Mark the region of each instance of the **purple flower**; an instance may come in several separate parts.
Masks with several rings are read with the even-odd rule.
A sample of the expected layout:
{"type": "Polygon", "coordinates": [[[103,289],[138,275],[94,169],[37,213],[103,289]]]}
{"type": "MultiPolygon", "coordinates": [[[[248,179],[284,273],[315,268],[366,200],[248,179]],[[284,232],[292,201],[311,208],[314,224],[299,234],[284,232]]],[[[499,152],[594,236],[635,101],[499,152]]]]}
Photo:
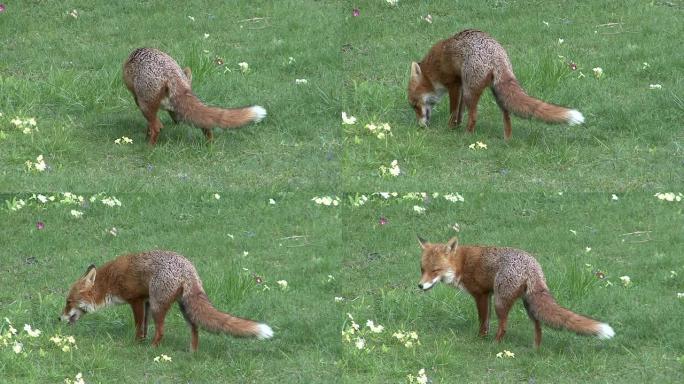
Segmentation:
{"type": "MultiPolygon", "coordinates": [[[[37,221],[39,222],[36,222],[36,226],[37,230],[40,230],[44,229],[45,224],[41,221],[37,221]]],[[[3,5],[1,4],[0,4],[1,7],[3,5]]]]}
{"type": "Polygon", "coordinates": [[[5,5],[1,3],[0,4],[0,12],[4,12],[5,9],[5,5]]]}
{"type": "Polygon", "coordinates": [[[573,71],[577,69],[577,65],[573,62],[571,62],[570,61],[569,66],[573,71]]]}
{"type": "Polygon", "coordinates": [[[389,223],[388,219],[385,217],[380,217],[379,222],[380,225],[385,225],[389,223]]]}
{"type": "Polygon", "coordinates": [[[357,17],[360,16],[360,12],[359,8],[354,8],[353,11],[353,17],[357,17]]]}

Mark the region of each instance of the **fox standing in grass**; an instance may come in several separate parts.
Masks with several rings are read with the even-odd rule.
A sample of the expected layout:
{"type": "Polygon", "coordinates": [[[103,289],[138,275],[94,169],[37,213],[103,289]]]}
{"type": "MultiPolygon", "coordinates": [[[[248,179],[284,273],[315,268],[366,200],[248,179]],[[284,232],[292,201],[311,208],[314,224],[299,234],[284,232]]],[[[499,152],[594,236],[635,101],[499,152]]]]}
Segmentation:
{"type": "Polygon", "coordinates": [[[508,314],[515,301],[521,297],[528,315],[534,323],[535,331],[534,347],[539,347],[542,336],[540,321],[556,328],[565,328],[579,334],[594,335],[601,339],[608,339],[614,337],[614,331],[609,325],[575,313],[558,305],[549,291],[540,264],[529,254],[518,249],[481,246],[458,246],[458,240],[454,237],[446,244],[433,244],[419,238],[422,250],[420,290],[427,291],[441,281],[459,288],[469,293],[475,298],[480,325],[479,334],[483,336],[487,335],[489,328],[490,295],[494,295],[495,309],[499,322],[496,340],[501,341],[506,331],[508,314]]]}
{"type": "Polygon", "coordinates": [[[224,109],[206,106],[194,95],[191,89],[191,70],[187,67],[182,70],[175,60],[165,53],[153,48],[140,48],[133,51],[124,63],[123,67],[124,81],[127,87],[134,97],[136,103],[148,122],[148,135],[150,144],[154,145],[163,126],[157,115],[159,108],[167,110],[174,122],[183,121],[191,123],[201,128],[209,141],[213,137],[211,129],[214,127],[227,128],[239,127],[250,122],[260,122],[266,115],[266,110],[260,106],[255,106],[231,109],[224,109]]]}
{"type": "Polygon", "coordinates": [[[92,264],[84,275],[71,286],[61,318],[71,324],[75,323],[82,315],[111,305],[128,303],[132,307],[136,330],[136,338],[140,340],[146,338],[149,312],[155,324],[155,335],[151,345],[157,346],[163,337],[165,317],[173,302],[178,302],[181,312],[191,329],[191,350],[196,351],[198,347],[198,326],[212,332],[223,332],[238,336],[255,336],[260,339],[267,339],[273,337],[273,331],[269,326],[221,312],[214,308],[203,289],[202,283],[192,263],[181,255],[170,251],[152,251],[136,254],[123,255],[107,263],[98,269],[92,264]]]}
{"type": "Polygon", "coordinates": [[[408,99],[415,112],[421,126],[427,126],[431,116],[432,108],[447,91],[450,101],[450,125],[460,125],[464,103],[468,110],[467,132],[474,132],[477,115],[477,105],[482,92],[490,86],[503,115],[504,135],[506,140],[510,139],[512,131],[509,112],[525,118],[533,117],[551,123],[566,123],[573,125],[584,123],[584,117],[579,111],[563,108],[528,96],[519,84],[513,72],[511,63],[503,47],[495,40],[484,32],[473,30],[465,30],[452,37],[436,43],[420,63],[412,62],[408,91],[408,99]]]}

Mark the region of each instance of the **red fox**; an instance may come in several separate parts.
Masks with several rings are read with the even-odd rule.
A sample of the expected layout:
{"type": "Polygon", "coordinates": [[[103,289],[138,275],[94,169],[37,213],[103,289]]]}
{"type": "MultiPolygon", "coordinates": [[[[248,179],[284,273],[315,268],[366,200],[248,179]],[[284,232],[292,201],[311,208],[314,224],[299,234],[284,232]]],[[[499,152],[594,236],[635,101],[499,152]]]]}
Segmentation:
{"type": "Polygon", "coordinates": [[[266,110],[260,106],[255,106],[232,109],[224,109],[205,106],[191,91],[191,70],[187,67],[182,70],[175,60],[164,52],[151,48],[138,48],[131,53],[123,65],[123,74],[125,84],[134,97],[136,103],[148,122],[148,135],[150,144],[155,145],[159,133],[163,126],[157,115],[160,107],[168,112],[174,122],[183,121],[191,123],[201,128],[209,141],[213,138],[212,127],[232,128],[244,125],[250,122],[260,122],[266,115],[266,110]]]}
{"type": "Polygon", "coordinates": [[[512,131],[509,112],[525,118],[533,117],[551,123],[566,123],[570,125],[583,124],[584,118],[580,111],[568,109],[541,101],[527,95],[518,82],[513,72],[511,63],[503,47],[495,40],[485,33],[477,30],[465,30],[452,37],[441,41],[434,45],[420,63],[412,62],[408,90],[408,99],[415,112],[420,126],[427,126],[431,116],[432,108],[447,91],[450,101],[450,126],[460,125],[463,111],[463,103],[468,109],[467,132],[474,132],[477,115],[477,104],[482,93],[489,85],[503,114],[504,136],[506,140],[510,139],[512,131]]]}
{"type": "Polygon", "coordinates": [[[538,348],[541,342],[542,334],[540,321],[557,328],[565,328],[579,334],[594,335],[601,339],[610,339],[615,334],[612,328],[608,325],[575,313],[558,305],[549,291],[540,264],[529,254],[518,249],[483,246],[458,246],[458,238],[453,238],[446,244],[433,244],[419,238],[420,245],[422,249],[420,290],[427,291],[440,281],[462,289],[474,297],[476,303],[480,326],[479,333],[481,337],[488,334],[489,324],[490,296],[494,295],[496,313],[499,320],[499,325],[495,340],[500,342],[505,334],[508,314],[515,301],[521,297],[529,318],[534,322],[535,332],[534,346],[538,348]]]}
{"type": "Polygon", "coordinates": [[[274,335],[270,326],[221,312],[214,308],[203,289],[202,283],[192,263],[181,255],[173,252],[156,250],[147,252],[120,256],[97,269],[94,265],[89,266],[86,273],[71,286],[61,318],[71,324],[75,323],[83,314],[116,304],[128,304],[132,307],[136,330],[136,339],[141,340],[147,337],[148,314],[150,311],[155,325],[155,335],[151,345],[158,346],[164,334],[164,321],[167,313],[174,301],[178,302],[181,311],[191,330],[191,350],[196,351],[198,347],[198,326],[208,331],[229,333],[235,336],[255,336],[260,339],[268,339],[274,335]]]}

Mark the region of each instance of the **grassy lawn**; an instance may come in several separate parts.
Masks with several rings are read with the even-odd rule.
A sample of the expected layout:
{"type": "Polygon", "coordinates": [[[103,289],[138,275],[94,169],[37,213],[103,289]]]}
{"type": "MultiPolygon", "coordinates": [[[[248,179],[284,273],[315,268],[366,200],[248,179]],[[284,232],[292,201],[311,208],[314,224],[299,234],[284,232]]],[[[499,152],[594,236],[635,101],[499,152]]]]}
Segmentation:
{"type": "Polygon", "coordinates": [[[35,383],[72,381],[80,371],[85,382],[281,382],[408,383],[422,368],[431,382],[684,382],[684,278],[684,96],[680,21],[684,7],[681,2],[446,1],[337,1],[276,1],[191,1],[169,7],[166,2],[42,1],[6,2],[0,17],[0,264],[0,375],[4,382],[35,383]],[[135,342],[130,308],[121,306],[86,315],[73,328],[58,321],[69,286],[92,263],[99,265],[122,253],[165,248],[186,255],[195,265],[216,308],[270,324],[276,333],[273,340],[237,339],[201,331],[199,352],[189,353],[190,333],[177,307],[167,317],[166,336],[159,348],[135,342]],[[550,288],[561,305],[611,324],[618,335],[607,342],[545,327],[541,350],[533,349],[533,328],[520,303],[513,307],[504,343],[477,337],[477,312],[471,296],[443,285],[423,294],[416,288],[420,277],[418,234],[436,243],[457,235],[461,243],[511,246],[532,252],[543,266],[550,288]],[[447,128],[448,101],[438,104],[429,128],[420,129],[405,97],[410,61],[419,61],[433,43],[465,28],[485,29],[507,49],[520,84],[532,96],[581,110],[587,124],[571,127],[513,118],[513,139],[505,143],[501,115],[490,93],[481,98],[475,135],[447,128]],[[193,70],[193,90],[205,103],[224,107],[260,104],[270,113],[263,122],[232,131],[215,130],[214,141],[207,144],[201,130],[160,115],[165,127],[155,148],[145,143],[146,122],[121,80],[121,64],[131,50],[141,46],[159,47],[193,70]],[[65,352],[50,337],[73,336],[77,344],[65,352]],[[391,133],[379,140],[365,126],[389,124],[391,133]],[[382,170],[395,160],[401,171],[397,178],[382,170]],[[357,124],[342,125],[342,111],[357,118],[357,124]],[[361,330],[347,340],[341,334],[358,323],[361,330]],[[27,160],[35,166],[41,155],[46,170],[27,169],[27,160]],[[24,323],[43,332],[34,339],[24,329],[24,323]],[[368,319],[385,327],[379,334],[369,330],[368,319]],[[654,193],[674,192],[673,201],[656,198],[654,193]],[[317,204],[313,197],[330,197],[336,204],[317,204]],[[463,201],[447,201],[448,193],[459,194],[463,201]],[[486,143],[487,149],[468,149],[475,142],[486,143]],[[400,342],[395,333],[417,336],[400,342]],[[250,71],[241,72],[239,62],[248,62],[250,71]],[[132,144],[114,144],[125,135],[132,144]],[[153,361],[164,353],[171,362],[153,361]],[[506,350],[516,357],[495,357],[506,350]],[[398,191],[384,198],[379,191],[398,191]]]}

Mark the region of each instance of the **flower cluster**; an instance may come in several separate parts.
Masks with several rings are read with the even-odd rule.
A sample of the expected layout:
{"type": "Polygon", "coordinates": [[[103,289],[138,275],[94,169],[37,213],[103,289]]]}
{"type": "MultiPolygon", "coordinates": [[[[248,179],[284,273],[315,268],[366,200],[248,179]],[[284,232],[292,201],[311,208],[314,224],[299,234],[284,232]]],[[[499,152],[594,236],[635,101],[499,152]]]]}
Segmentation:
{"type": "Polygon", "coordinates": [[[447,201],[454,202],[464,202],[464,200],[463,196],[458,193],[453,194],[449,193],[451,194],[445,194],[444,197],[447,201]]]}
{"type": "Polygon", "coordinates": [[[603,71],[601,67],[596,67],[592,69],[592,70],[594,74],[595,78],[600,79],[603,75],[603,71]]]}
{"type": "Polygon", "coordinates": [[[499,358],[514,358],[515,356],[516,355],[512,352],[507,350],[502,351],[504,352],[500,352],[496,354],[496,357],[499,358]]]}
{"type": "Polygon", "coordinates": [[[477,142],[469,145],[468,148],[471,149],[480,149],[484,150],[487,149],[487,145],[485,143],[478,141],[477,142]]]}
{"type": "Polygon", "coordinates": [[[399,165],[398,166],[398,162],[395,158],[391,163],[389,167],[382,165],[379,167],[380,175],[383,176],[387,174],[388,174],[394,177],[397,177],[401,172],[399,165]]]}
{"type": "Polygon", "coordinates": [[[317,196],[311,199],[318,205],[331,206],[337,206],[341,203],[339,197],[335,196],[333,197],[329,196],[325,196],[319,197],[317,196]]]}
{"type": "Polygon", "coordinates": [[[133,142],[134,141],[126,136],[121,136],[123,137],[114,140],[114,143],[117,144],[132,144],[133,142]]]}
{"type": "Polygon", "coordinates": [[[171,362],[172,360],[173,359],[169,356],[165,354],[161,354],[160,356],[156,356],[153,360],[156,362],[171,362]]]}
{"type": "Polygon", "coordinates": [[[660,200],[671,202],[675,201],[680,202],[684,197],[684,195],[681,193],[676,194],[672,192],[667,192],[669,193],[656,193],[654,196],[658,198],[660,200]]]}
{"type": "Polygon", "coordinates": [[[428,379],[425,373],[425,369],[420,369],[418,372],[417,376],[414,377],[413,375],[409,374],[407,375],[407,379],[409,383],[426,384],[427,384],[429,380],[428,379]]]}
{"type": "Polygon", "coordinates": [[[357,120],[356,117],[350,115],[348,116],[346,112],[343,111],[341,114],[343,124],[346,125],[355,125],[357,120]]]}
{"type": "Polygon", "coordinates": [[[51,341],[60,349],[64,352],[69,352],[73,349],[78,349],[75,338],[72,336],[62,336],[58,334],[50,338],[50,342],[51,341]]]}
{"type": "Polygon", "coordinates": [[[30,161],[32,160],[27,160],[25,163],[27,170],[28,171],[35,170],[39,172],[43,172],[47,169],[47,165],[44,160],[42,153],[41,155],[37,156],[35,162],[30,161]]]}
{"type": "Polygon", "coordinates": [[[35,118],[22,118],[16,117],[9,122],[14,125],[17,129],[21,130],[25,134],[32,134],[35,129],[37,131],[36,125],[37,125],[35,118]]]}
{"type": "Polygon", "coordinates": [[[365,124],[365,128],[369,130],[371,134],[375,135],[379,139],[384,139],[388,136],[393,136],[390,125],[386,123],[379,124],[377,125],[373,123],[365,124]]]}
{"type": "Polygon", "coordinates": [[[401,330],[394,333],[393,332],[392,337],[396,338],[400,343],[404,345],[405,348],[412,348],[416,345],[420,345],[420,342],[418,338],[418,334],[414,331],[410,331],[406,332],[406,331],[401,330]]]}
{"type": "Polygon", "coordinates": [[[306,79],[295,79],[295,84],[299,85],[302,84],[308,84],[308,80],[306,79]]]}
{"type": "Polygon", "coordinates": [[[65,384],[85,384],[85,382],[84,380],[81,372],[80,372],[78,373],[77,373],[73,381],[69,378],[65,378],[64,381],[65,384]]]}
{"type": "Polygon", "coordinates": [[[239,62],[238,65],[242,73],[246,73],[249,72],[249,64],[246,62],[239,62]]]}
{"type": "Polygon", "coordinates": [[[288,288],[288,282],[285,280],[278,280],[276,283],[280,286],[281,290],[287,290],[288,288]]]}

